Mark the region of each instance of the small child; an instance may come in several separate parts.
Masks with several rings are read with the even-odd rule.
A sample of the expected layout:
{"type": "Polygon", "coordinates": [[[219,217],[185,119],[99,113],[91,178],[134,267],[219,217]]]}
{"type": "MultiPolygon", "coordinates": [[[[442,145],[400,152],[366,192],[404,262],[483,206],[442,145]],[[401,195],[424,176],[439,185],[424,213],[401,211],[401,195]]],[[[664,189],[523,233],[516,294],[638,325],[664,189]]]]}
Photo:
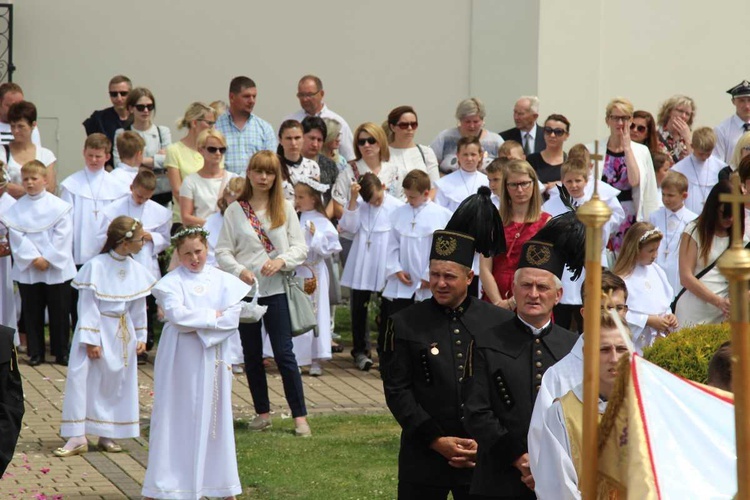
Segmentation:
{"type": "Polygon", "coordinates": [[[688,196],[685,201],[685,206],[691,211],[697,214],[701,213],[709,193],[714,185],[718,182],[718,174],[726,165],[716,157],[712,156],[712,152],[717,140],[715,132],[710,127],[701,127],[694,131],[692,137],[692,143],[693,153],[678,162],[672,167],[673,171],[679,172],[687,177],[689,184],[688,196]]]}
{"type": "Polygon", "coordinates": [[[656,262],[664,271],[675,295],[682,289],[679,274],[678,258],[681,235],[684,231],[687,224],[696,219],[698,215],[686,208],[684,202],[688,195],[688,179],[682,174],[676,171],[668,171],[661,184],[662,206],[649,216],[649,222],[663,234],[663,238],[656,262]]]}
{"type": "Polygon", "coordinates": [[[416,302],[430,298],[429,281],[429,258],[433,234],[436,230],[444,229],[452,215],[450,211],[430,201],[429,194],[431,185],[429,176],[425,172],[418,170],[412,170],[404,178],[402,184],[408,203],[396,209],[391,217],[393,225],[391,230],[387,248],[385,270],[386,280],[381,303],[381,320],[378,339],[379,352],[383,353],[382,346],[388,317],[416,302]]]}
{"type": "MultiPolygon", "coordinates": [[[[102,214],[98,238],[101,245],[106,241],[109,224],[118,216],[127,215],[141,222],[145,240],[143,248],[138,253],[133,255],[134,259],[149,270],[156,279],[162,276],[157,256],[169,246],[172,214],[170,210],[151,200],[156,188],[156,175],[148,169],[137,173],[130,186],[131,195],[120,198],[107,206],[102,210],[102,214]]],[[[156,303],[152,296],[148,296],[146,300],[147,304],[147,352],[154,346],[154,336],[153,323],[157,313],[156,303]]],[[[138,356],[139,364],[144,364],[148,359],[148,353],[144,352],[138,356]]],[[[140,140],[140,136],[131,132],[125,132],[118,137],[118,141],[128,134],[132,134],[140,140]]],[[[120,170],[119,166],[111,175],[120,170]]]]}
{"type": "Polygon", "coordinates": [[[677,317],[671,311],[670,306],[674,296],[674,292],[664,271],[655,263],[658,253],[659,246],[663,237],[662,233],[651,224],[644,222],[637,222],[631,226],[625,235],[619,256],[612,271],[625,281],[629,293],[627,302],[628,310],[626,317],[633,335],[633,342],[638,354],[642,355],[644,349],[653,344],[657,337],[664,337],[678,328],[677,317]]]}
{"type": "Polygon", "coordinates": [[[143,160],[143,154],[145,146],[145,141],[140,135],[132,131],[126,130],[116,138],[116,144],[120,157],[120,162],[112,172],[112,176],[129,187],[138,173],[143,160]]]}
{"type": "Polygon", "coordinates": [[[147,498],[163,498],[167,497],[192,498],[211,497],[232,498],[242,492],[238,471],[234,437],[231,396],[232,377],[226,340],[236,334],[243,309],[241,302],[252,288],[232,275],[206,264],[208,248],[205,229],[195,226],[183,228],[172,237],[181,265],[166,275],[157,283],[152,292],[167,315],[154,367],[154,401],[151,419],[148,463],[142,493],[147,498]]]}
{"type": "Polygon", "coordinates": [[[306,278],[315,278],[317,283],[316,289],[312,294],[314,304],[317,314],[317,335],[310,331],[293,339],[295,355],[299,366],[310,365],[309,373],[312,377],[322,375],[321,361],[331,359],[331,311],[329,301],[329,287],[330,279],[325,259],[341,251],[341,247],[337,230],[326,216],[322,196],[328,189],[328,186],[306,177],[300,177],[294,188],[296,209],[300,212],[300,222],[308,249],[308,256],[304,263],[297,267],[297,275],[306,278]]]}
{"type": "Polygon", "coordinates": [[[439,179],[436,183],[437,193],[434,202],[454,212],[465,198],[477,193],[479,186],[489,186],[489,181],[486,175],[478,171],[482,163],[483,153],[482,147],[478,138],[472,137],[462,137],[457,143],[457,157],[459,168],[455,171],[439,179]]]}
{"type": "Polygon", "coordinates": [[[662,183],[674,164],[670,155],[662,152],[657,152],[652,155],[652,157],[658,189],[661,190],[662,183]]]}
{"type": "Polygon", "coordinates": [[[58,364],[68,366],[68,355],[70,296],[70,281],[76,273],[72,252],[73,226],[71,214],[73,207],[52,194],[46,192],[48,171],[44,164],[37,160],[32,160],[21,167],[22,184],[26,194],[0,215],[0,220],[9,230],[10,247],[13,255],[12,280],[18,282],[23,311],[24,325],[28,341],[29,366],[35,366],[45,362],[45,309],[48,310],[51,354],[55,356],[58,364]]]}
{"type": "MultiPolygon", "coordinates": [[[[14,337],[14,343],[17,347],[20,344],[17,330],[15,326],[18,320],[17,315],[16,300],[13,280],[11,276],[12,261],[9,240],[8,228],[2,223],[0,223],[0,325],[12,327],[16,330],[14,337]]],[[[10,180],[10,176],[4,165],[0,161],[0,218],[2,218],[16,201],[16,199],[6,192],[6,187],[10,180]]]]}
{"type": "Polygon", "coordinates": [[[145,240],[141,222],[127,216],[121,216],[114,219],[107,229],[107,239],[100,253],[81,268],[71,285],[80,291],[79,310],[79,321],[74,334],[66,383],[60,435],[69,438],[64,446],[53,451],[55,456],[68,457],[88,452],[87,433],[99,436],[98,448],[111,453],[123,451],[114,438],[132,438],[140,436],[138,378],[136,356],[146,350],[146,305],[145,301],[156,281],[148,270],[132,258],[143,246],[145,240]]]}
{"type": "Polygon", "coordinates": [[[360,177],[360,183],[351,183],[349,202],[339,223],[340,229],[355,234],[340,283],[351,289],[350,301],[353,344],[352,353],[357,367],[363,371],[368,371],[374,363],[370,357],[370,345],[367,324],[368,320],[367,307],[372,293],[380,293],[385,285],[386,271],[386,255],[389,237],[392,226],[392,213],[404,203],[387,193],[385,187],[377,176],[369,172],[360,177]],[[361,193],[363,203],[357,202],[361,193]]]}
{"type": "Polygon", "coordinates": [[[515,141],[511,140],[507,140],[498,148],[497,157],[498,159],[515,160],[525,160],[526,156],[522,145],[515,141]]]}
{"type": "MultiPolygon", "coordinates": [[[[497,158],[490,163],[486,168],[485,172],[489,183],[489,187],[492,192],[490,199],[498,210],[499,209],[503,190],[503,166],[511,160],[503,158],[497,158]]],[[[512,141],[506,141],[503,145],[507,143],[512,141]]]]}

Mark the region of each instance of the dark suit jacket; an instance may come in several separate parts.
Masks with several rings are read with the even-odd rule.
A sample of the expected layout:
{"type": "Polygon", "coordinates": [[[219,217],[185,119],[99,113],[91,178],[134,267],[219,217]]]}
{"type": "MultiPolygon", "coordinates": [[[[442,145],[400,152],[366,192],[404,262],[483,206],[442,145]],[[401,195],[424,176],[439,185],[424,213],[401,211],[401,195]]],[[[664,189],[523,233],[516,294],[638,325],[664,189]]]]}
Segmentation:
{"type": "MultiPolygon", "coordinates": [[[[505,141],[510,140],[516,141],[523,146],[523,141],[520,130],[515,127],[499,133],[500,135],[505,141]]],[[[546,148],[546,142],[544,138],[543,127],[537,125],[535,140],[533,151],[535,153],[540,152],[546,148]]]]}
{"type": "Polygon", "coordinates": [[[20,432],[24,410],[23,393],[20,374],[13,342],[14,329],[0,325],[0,478],[12,459],[20,432]]]}

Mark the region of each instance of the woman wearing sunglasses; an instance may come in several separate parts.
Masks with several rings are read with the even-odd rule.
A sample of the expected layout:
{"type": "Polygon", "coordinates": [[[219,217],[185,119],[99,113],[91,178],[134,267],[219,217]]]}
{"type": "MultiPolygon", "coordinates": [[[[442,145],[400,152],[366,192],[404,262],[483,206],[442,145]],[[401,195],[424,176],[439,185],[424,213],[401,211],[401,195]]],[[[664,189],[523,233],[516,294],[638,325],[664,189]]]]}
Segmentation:
{"type": "Polygon", "coordinates": [[[171,142],[171,133],[169,128],[165,126],[158,126],[153,123],[153,116],[155,112],[155,98],[149,89],[142,87],[138,87],[131,90],[127,97],[126,106],[131,115],[129,123],[123,128],[116,131],[113,152],[115,169],[120,162],[120,158],[116,144],[118,136],[125,130],[131,130],[139,134],[145,141],[142,166],[152,169],[156,167],[161,168],[164,162],[166,148],[171,142]]]}
{"type": "Polygon", "coordinates": [[[654,118],[648,111],[638,110],[633,113],[633,117],[630,126],[630,132],[631,140],[644,145],[648,147],[652,155],[656,153],[668,153],[667,148],[660,142],[654,118]]]}
{"type": "Polygon", "coordinates": [[[208,216],[218,211],[217,203],[230,179],[237,175],[223,169],[223,159],[226,152],[226,141],[222,133],[214,129],[206,129],[198,136],[196,145],[203,158],[203,167],[195,173],[186,176],[181,186],[179,201],[182,223],[187,226],[203,226],[208,216]]]}
{"type": "Polygon", "coordinates": [[[180,188],[185,177],[196,172],[202,168],[204,164],[203,156],[198,150],[197,141],[200,134],[205,130],[213,128],[216,120],[216,113],[212,108],[201,102],[194,102],[187,109],[182,119],[178,121],[177,129],[187,129],[187,133],[183,138],[167,147],[164,164],[172,191],[173,215],[173,224],[181,223],[179,197],[180,188]]]}
{"type": "Polygon", "coordinates": [[[430,194],[433,199],[435,194],[434,184],[440,177],[437,159],[434,152],[429,146],[417,144],[414,139],[418,124],[417,114],[411,106],[399,106],[390,112],[384,125],[389,143],[390,161],[397,169],[402,180],[411,170],[417,169],[426,172],[430,178],[433,187],[430,194]]]}
{"type": "Polygon", "coordinates": [[[544,136],[546,143],[545,149],[540,152],[531,154],[526,159],[536,172],[539,179],[545,186],[545,192],[549,195],[551,191],[555,189],[556,184],[561,180],[561,167],[567,157],[563,150],[563,146],[569,135],[570,127],[570,122],[566,117],[560,114],[552,114],[545,121],[543,129],[544,136]]]}

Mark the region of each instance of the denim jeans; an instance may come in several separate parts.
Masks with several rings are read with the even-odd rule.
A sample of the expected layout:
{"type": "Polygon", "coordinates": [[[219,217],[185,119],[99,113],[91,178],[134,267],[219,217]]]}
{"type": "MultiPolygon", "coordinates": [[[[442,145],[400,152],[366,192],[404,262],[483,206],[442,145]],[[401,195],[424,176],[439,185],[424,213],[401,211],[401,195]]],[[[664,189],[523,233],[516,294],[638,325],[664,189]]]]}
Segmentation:
{"type": "Polygon", "coordinates": [[[239,328],[244,355],[245,369],[256,413],[261,414],[270,412],[270,405],[266,375],[263,363],[263,343],[260,324],[264,326],[269,337],[275,360],[281,376],[286,399],[294,418],[307,415],[301,377],[293,349],[291,330],[291,322],[286,294],[281,294],[259,298],[259,304],[269,306],[260,323],[240,323],[239,328]]]}

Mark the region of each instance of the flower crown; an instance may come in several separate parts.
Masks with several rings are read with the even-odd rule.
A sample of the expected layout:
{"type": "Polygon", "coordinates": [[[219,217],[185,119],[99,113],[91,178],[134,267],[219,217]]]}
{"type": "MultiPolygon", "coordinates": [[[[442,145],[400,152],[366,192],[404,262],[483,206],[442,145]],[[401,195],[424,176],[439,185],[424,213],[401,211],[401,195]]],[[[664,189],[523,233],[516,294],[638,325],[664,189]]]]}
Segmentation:
{"type": "Polygon", "coordinates": [[[124,235],[124,237],[119,240],[118,243],[122,242],[126,240],[132,239],[138,227],[141,223],[139,219],[135,218],[133,219],[134,221],[132,226],[124,235]]]}
{"type": "Polygon", "coordinates": [[[171,237],[171,241],[173,245],[176,244],[179,239],[188,236],[199,234],[205,238],[210,234],[210,233],[200,226],[192,226],[188,227],[184,227],[181,229],[171,237]]]}
{"type": "Polygon", "coordinates": [[[326,184],[323,184],[315,180],[308,177],[302,177],[297,179],[297,183],[301,183],[307,185],[317,192],[322,193],[327,192],[330,186],[326,184]]]}
{"type": "Polygon", "coordinates": [[[652,236],[656,235],[660,235],[663,234],[659,230],[655,228],[656,229],[649,230],[644,233],[639,239],[639,244],[643,243],[645,241],[652,236]]]}

